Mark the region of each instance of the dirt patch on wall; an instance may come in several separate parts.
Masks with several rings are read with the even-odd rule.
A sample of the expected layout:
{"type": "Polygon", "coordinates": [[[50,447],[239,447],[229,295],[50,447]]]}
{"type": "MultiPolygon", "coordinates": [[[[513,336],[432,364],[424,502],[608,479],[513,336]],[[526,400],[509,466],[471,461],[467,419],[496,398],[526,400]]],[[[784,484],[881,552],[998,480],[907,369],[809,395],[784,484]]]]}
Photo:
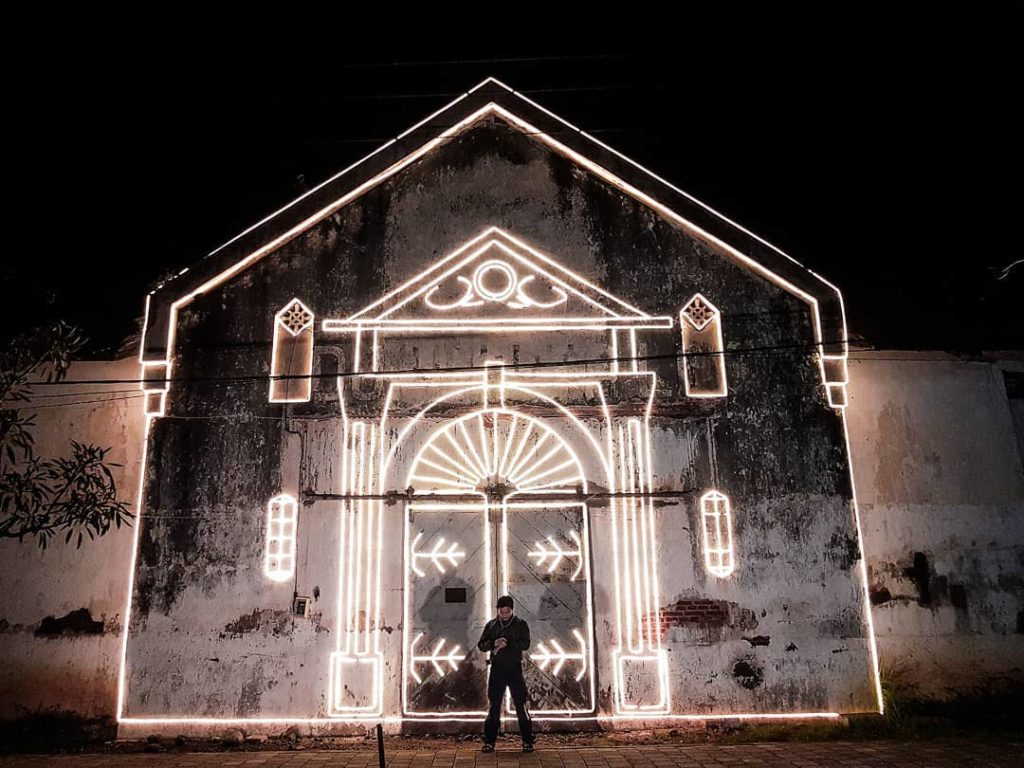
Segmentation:
{"type": "Polygon", "coordinates": [[[64,635],[102,635],[104,630],[104,622],[100,620],[94,620],[89,609],[81,608],[70,612],[59,618],[48,616],[43,619],[34,633],[36,637],[58,637],[64,635]]]}

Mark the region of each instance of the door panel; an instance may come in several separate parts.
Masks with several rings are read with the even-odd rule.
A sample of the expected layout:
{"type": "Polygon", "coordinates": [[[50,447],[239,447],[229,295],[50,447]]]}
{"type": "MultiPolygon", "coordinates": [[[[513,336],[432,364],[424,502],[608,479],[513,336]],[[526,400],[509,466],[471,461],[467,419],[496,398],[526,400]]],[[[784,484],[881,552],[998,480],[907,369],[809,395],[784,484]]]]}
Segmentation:
{"type": "Polygon", "coordinates": [[[535,714],[583,713],[594,711],[594,677],[592,598],[590,577],[589,532],[586,505],[572,503],[516,504],[513,497],[503,508],[501,532],[501,583],[505,591],[514,597],[516,614],[530,623],[532,645],[529,653],[524,656],[524,676],[527,682],[531,711],[535,714]]]}
{"type": "MultiPolygon", "coordinates": [[[[406,546],[406,621],[404,667],[404,708],[407,713],[429,715],[482,714],[486,712],[486,655],[476,650],[476,643],[492,609],[493,599],[488,593],[491,545],[486,509],[481,505],[411,505],[407,506],[406,546]]],[[[386,542],[384,558],[390,555],[386,542]]]]}

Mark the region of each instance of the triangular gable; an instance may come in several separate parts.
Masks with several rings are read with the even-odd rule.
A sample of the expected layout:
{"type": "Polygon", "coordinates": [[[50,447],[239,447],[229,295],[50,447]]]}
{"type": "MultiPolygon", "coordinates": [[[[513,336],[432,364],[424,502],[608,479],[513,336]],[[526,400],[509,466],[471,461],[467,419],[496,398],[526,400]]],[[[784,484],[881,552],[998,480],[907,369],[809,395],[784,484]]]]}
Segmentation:
{"type": "Polygon", "coordinates": [[[357,323],[458,318],[462,321],[477,319],[520,321],[551,317],[619,320],[625,325],[631,321],[649,321],[655,318],[596,286],[521,240],[496,227],[490,227],[396,289],[347,319],[347,323],[357,323]]]}
{"type": "MultiPolygon", "coordinates": [[[[824,357],[846,359],[846,332],[842,298],[837,288],[770,244],[492,77],[430,116],[411,129],[218,248],[198,264],[161,285],[147,297],[146,319],[141,360],[151,365],[170,363],[177,310],[199,295],[220,285],[372,188],[485,117],[496,116],[540,141],[720,250],[723,254],[809,303],[816,341],[824,357]]],[[[827,371],[825,381],[834,379],[827,371]]]]}

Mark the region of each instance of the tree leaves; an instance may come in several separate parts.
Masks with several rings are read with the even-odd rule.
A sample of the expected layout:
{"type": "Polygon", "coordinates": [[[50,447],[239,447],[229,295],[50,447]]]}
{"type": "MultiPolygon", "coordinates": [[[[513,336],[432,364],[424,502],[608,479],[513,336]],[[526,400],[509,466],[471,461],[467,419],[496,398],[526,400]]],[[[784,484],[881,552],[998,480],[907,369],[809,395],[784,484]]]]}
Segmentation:
{"type": "Polygon", "coordinates": [[[24,408],[9,405],[29,401],[31,396],[30,379],[34,376],[49,381],[59,381],[65,377],[73,355],[86,341],[79,330],[60,321],[53,326],[11,339],[0,351],[0,537],[22,540],[33,536],[43,550],[55,536],[63,533],[65,545],[75,538],[79,548],[87,535],[91,540],[129,522],[134,518],[127,503],[117,500],[116,482],[110,467],[119,466],[105,461],[109,449],[72,440],[70,456],[43,459],[35,455],[35,444],[31,429],[35,426],[34,415],[24,415],[24,408]]]}

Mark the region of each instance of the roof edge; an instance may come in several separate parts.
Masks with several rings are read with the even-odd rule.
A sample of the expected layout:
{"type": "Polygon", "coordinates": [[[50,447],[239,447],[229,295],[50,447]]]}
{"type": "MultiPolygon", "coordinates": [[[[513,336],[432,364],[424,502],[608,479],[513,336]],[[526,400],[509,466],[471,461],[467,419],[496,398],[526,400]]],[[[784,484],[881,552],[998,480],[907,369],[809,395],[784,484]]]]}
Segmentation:
{"type": "Polygon", "coordinates": [[[171,362],[176,309],[211,288],[231,278],[317,222],[318,212],[324,217],[365,191],[380,181],[389,168],[406,165],[452,137],[477,119],[470,118],[492,105],[513,121],[536,127],[539,137],[577,162],[622,182],[619,187],[721,249],[728,255],[806,301],[813,308],[816,340],[823,354],[846,357],[846,326],[842,295],[837,287],[775,246],[684,191],[495,78],[489,77],[380,147],[219,246],[191,268],[187,268],[155,288],[147,297],[141,360],[171,362]],[[549,137],[557,128],[558,140],[549,137]]]}

